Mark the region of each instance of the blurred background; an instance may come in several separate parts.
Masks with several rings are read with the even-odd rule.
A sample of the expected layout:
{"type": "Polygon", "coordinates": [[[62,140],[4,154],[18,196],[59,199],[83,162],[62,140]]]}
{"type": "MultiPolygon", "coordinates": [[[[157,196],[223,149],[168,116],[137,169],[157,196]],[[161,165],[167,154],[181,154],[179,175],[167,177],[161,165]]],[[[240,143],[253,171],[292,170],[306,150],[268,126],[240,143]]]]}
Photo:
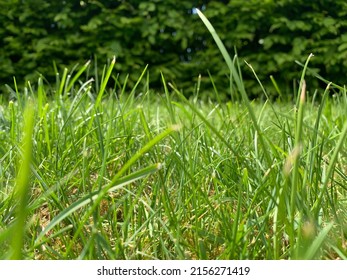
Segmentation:
{"type": "MultiPolygon", "coordinates": [[[[188,96],[193,93],[199,74],[201,74],[201,95],[207,97],[213,92],[212,77],[220,94],[227,100],[230,89],[229,85],[228,70],[212,38],[196,13],[196,8],[200,9],[211,22],[232,56],[237,52],[247,92],[251,98],[262,97],[262,92],[251,70],[244,61],[250,63],[272,97],[276,97],[278,93],[271,82],[270,75],[276,80],[283,94],[291,95],[300,77],[302,68],[295,60],[303,64],[311,52],[315,55],[310,64],[312,70],[326,79],[342,85],[346,82],[347,50],[347,2],[343,0],[330,1],[326,0],[307,1],[303,0],[209,0],[153,0],[149,1],[99,0],[71,0],[61,1],[31,0],[0,0],[0,84],[3,92],[5,83],[13,86],[14,75],[19,85],[29,80],[36,83],[38,77],[42,74],[47,84],[55,83],[55,71],[61,72],[66,66],[71,72],[77,64],[82,65],[88,60],[92,60],[89,75],[101,74],[105,64],[115,55],[117,61],[114,79],[121,83],[129,76],[129,88],[134,84],[147,64],[150,86],[157,91],[162,91],[160,72],[164,74],[166,80],[172,82],[188,96]]],[[[307,85],[310,90],[325,86],[317,78],[308,79],[307,85]]]]}

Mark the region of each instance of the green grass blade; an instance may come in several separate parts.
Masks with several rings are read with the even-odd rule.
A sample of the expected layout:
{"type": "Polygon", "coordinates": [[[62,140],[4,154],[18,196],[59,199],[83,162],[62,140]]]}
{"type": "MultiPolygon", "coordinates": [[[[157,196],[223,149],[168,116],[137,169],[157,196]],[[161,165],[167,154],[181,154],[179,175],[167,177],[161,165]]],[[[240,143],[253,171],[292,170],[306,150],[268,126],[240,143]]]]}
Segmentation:
{"type": "Polygon", "coordinates": [[[318,199],[317,199],[312,208],[313,214],[314,212],[315,217],[319,217],[319,212],[322,207],[322,202],[324,194],[325,194],[328,187],[329,183],[332,178],[338,158],[338,156],[342,149],[345,144],[346,139],[347,135],[347,121],[344,125],[338,141],[334,149],[334,151],[329,163],[325,177],[325,178],[322,185],[318,199]]]}
{"type": "Polygon", "coordinates": [[[282,92],[279,87],[275,79],[272,75],[270,75],[270,79],[275,89],[278,94],[280,99],[283,100],[283,96],[282,92]]]}
{"type": "Polygon", "coordinates": [[[64,93],[64,89],[67,76],[67,73],[68,69],[66,68],[64,68],[63,76],[61,80],[59,85],[58,96],[60,96],[64,93]]]}
{"type": "Polygon", "coordinates": [[[105,77],[102,79],[101,84],[100,90],[99,90],[95,105],[95,106],[97,109],[100,104],[104,93],[108,82],[112,72],[115,64],[116,63],[116,59],[114,56],[107,70],[105,77]]]}
{"type": "Polygon", "coordinates": [[[310,247],[307,250],[305,256],[304,254],[304,259],[309,260],[315,259],[316,256],[318,252],[321,248],[329,233],[333,226],[333,225],[334,224],[330,223],[321,231],[312,243],[310,247]]]}
{"type": "Polygon", "coordinates": [[[10,259],[22,259],[22,248],[24,244],[26,225],[28,198],[28,194],[30,186],[30,176],[31,178],[30,166],[32,158],[32,139],[34,124],[34,108],[33,104],[29,103],[26,107],[24,114],[24,118],[25,124],[24,124],[22,144],[23,150],[19,165],[19,171],[16,178],[15,195],[17,203],[16,210],[16,218],[15,223],[12,229],[12,237],[10,259]]]}
{"type": "Polygon", "coordinates": [[[219,37],[211,23],[209,21],[202,12],[198,9],[196,9],[199,16],[209,31],[215,41],[215,42],[219,49],[234,79],[237,86],[240,91],[245,91],[244,86],[231,59],[223,43],[219,37]]]}
{"type": "Polygon", "coordinates": [[[215,41],[223,57],[227,64],[227,65],[240,93],[243,101],[249,113],[253,123],[253,125],[258,134],[260,143],[263,149],[265,159],[268,167],[272,166],[272,160],[265,141],[263,132],[260,128],[258,124],[256,116],[246,93],[243,82],[234,65],[224,45],[216,32],[214,28],[209,21],[203,14],[202,12],[197,9],[197,13],[211,34],[215,41]]]}
{"type": "Polygon", "coordinates": [[[69,92],[70,90],[74,85],[77,80],[81,75],[88,67],[91,61],[90,60],[86,62],[79,70],[74,76],[70,82],[68,84],[66,91],[69,92]]]}

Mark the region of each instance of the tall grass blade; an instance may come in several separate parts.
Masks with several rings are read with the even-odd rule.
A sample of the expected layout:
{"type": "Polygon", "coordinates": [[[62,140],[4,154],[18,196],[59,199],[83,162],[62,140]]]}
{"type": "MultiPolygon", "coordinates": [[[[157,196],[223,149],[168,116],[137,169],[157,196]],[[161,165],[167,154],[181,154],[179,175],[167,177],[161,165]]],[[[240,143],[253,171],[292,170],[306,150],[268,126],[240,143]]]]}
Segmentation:
{"type": "Polygon", "coordinates": [[[101,82],[101,86],[99,90],[95,105],[96,108],[98,108],[100,104],[104,93],[108,82],[114,67],[116,60],[116,59],[114,56],[108,68],[105,76],[102,80],[101,82]]]}
{"type": "Polygon", "coordinates": [[[332,178],[338,158],[338,156],[344,146],[346,142],[347,132],[347,121],[344,125],[338,141],[334,149],[334,151],[329,163],[326,174],[325,173],[325,178],[322,185],[318,199],[317,199],[312,208],[312,210],[316,218],[318,218],[320,210],[322,207],[322,203],[323,197],[327,190],[329,183],[333,178],[332,178]]]}
{"type": "Polygon", "coordinates": [[[31,172],[30,171],[30,166],[32,158],[32,139],[34,124],[34,106],[28,102],[24,114],[24,122],[25,122],[23,130],[22,147],[22,154],[20,158],[19,166],[19,170],[16,179],[16,183],[14,191],[17,203],[16,210],[16,216],[14,224],[12,228],[12,237],[10,257],[12,259],[23,259],[22,250],[24,243],[26,227],[27,210],[31,172]]]}
{"type": "Polygon", "coordinates": [[[66,68],[64,68],[64,70],[62,78],[59,85],[58,96],[58,97],[62,95],[64,92],[65,83],[67,78],[67,73],[68,69],[66,68]]]}
{"type": "Polygon", "coordinates": [[[197,13],[211,34],[215,41],[223,57],[227,64],[227,65],[240,93],[243,101],[249,113],[253,123],[253,125],[258,134],[260,143],[263,149],[265,159],[268,167],[272,166],[272,160],[265,141],[263,132],[260,128],[257,122],[257,118],[256,117],[245,90],[243,82],[234,65],[224,45],[212,25],[209,21],[199,9],[197,9],[197,13]]]}
{"type": "Polygon", "coordinates": [[[66,90],[68,93],[70,90],[74,85],[77,80],[81,75],[88,67],[91,61],[90,60],[86,62],[79,70],[74,76],[70,82],[69,82],[67,87],[66,90]]]}

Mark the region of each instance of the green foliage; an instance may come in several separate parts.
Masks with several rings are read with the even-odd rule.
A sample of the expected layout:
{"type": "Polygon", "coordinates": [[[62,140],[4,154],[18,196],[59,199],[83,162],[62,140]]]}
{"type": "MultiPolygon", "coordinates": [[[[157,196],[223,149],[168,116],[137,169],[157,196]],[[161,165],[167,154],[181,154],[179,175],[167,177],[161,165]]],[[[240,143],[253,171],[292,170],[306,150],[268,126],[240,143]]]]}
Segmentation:
{"type": "MultiPolygon", "coordinates": [[[[266,85],[270,85],[270,74],[274,77],[277,82],[281,84],[281,89],[288,93],[293,88],[293,80],[300,80],[297,74],[302,68],[294,63],[295,61],[304,62],[311,52],[315,55],[311,62],[311,67],[322,76],[341,84],[345,83],[345,71],[347,64],[344,58],[347,53],[346,34],[347,20],[346,22],[347,5],[346,1],[311,1],[293,0],[271,1],[256,0],[248,1],[234,0],[225,5],[215,1],[207,6],[205,14],[210,20],[231,54],[233,50],[233,46],[237,48],[239,57],[251,64],[261,80],[266,85]]],[[[251,71],[244,68],[244,77],[246,89],[252,93],[258,95],[260,91],[259,87],[255,92],[256,82],[251,71]]],[[[215,49],[208,48],[206,52],[206,59],[211,64],[216,66],[212,72],[220,71],[219,75],[227,72],[213,57],[218,57],[215,49]]],[[[315,88],[319,85],[316,80],[305,77],[309,79],[308,88],[315,88]]]]}
{"type": "Polygon", "coordinates": [[[188,15],[192,8],[192,1],[181,1],[178,8],[176,1],[75,1],[54,1],[31,0],[27,1],[0,1],[0,19],[4,23],[0,28],[0,34],[3,42],[0,54],[3,70],[0,74],[0,78],[10,84],[12,77],[31,79],[39,72],[50,74],[53,79],[55,74],[52,67],[53,59],[57,65],[70,68],[77,63],[83,62],[95,56],[102,58],[116,56],[118,61],[115,67],[121,74],[123,81],[129,72],[134,74],[129,81],[134,82],[145,65],[149,64],[157,81],[160,81],[160,71],[166,74],[168,78],[173,79],[177,76],[187,76],[180,73],[182,66],[185,62],[186,50],[193,40],[192,17],[188,15]]]}
{"type": "MultiPolygon", "coordinates": [[[[1,84],[12,84],[14,75],[19,81],[36,79],[39,73],[44,73],[47,80],[52,84],[55,80],[54,64],[70,70],[78,63],[82,64],[97,57],[104,65],[104,60],[115,55],[117,60],[115,67],[120,81],[126,80],[128,73],[132,74],[127,81],[132,87],[145,66],[149,65],[150,80],[153,88],[161,88],[161,71],[169,81],[173,81],[189,95],[194,91],[192,81],[201,74],[201,87],[204,92],[212,89],[211,76],[221,93],[230,95],[229,72],[206,29],[202,25],[193,7],[199,7],[211,22],[225,44],[228,52],[233,56],[236,47],[243,72],[243,78],[247,92],[252,97],[259,96],[260,89],[253,73],[243,61],[250,63],[264,85],[271,85],[276,82],[284,93],[292,93],[293,80],[299,80],[297,74],[302,68],[294,61],[304,62],[311,52],[315,55],[310,65],[317,74],[340,84],[345,84],[345,75],[347,48],[347,5],[346,1],[260,0],[243,1],[239,0],[225,1],[209,0],[181,0],[178,5],[176,0],[120,1],[73,0],[69,1],[19,0],[14,1],[0,0],[0,37],[1,42],[0,55],[1,67],[0,76],[1,84]]],[[[308,81],[307,85],[308,89],[317,88],[318,80],[307,77],[308,81]]],[[[268,89],[271,95],[276,95],[275,87],[268,89]]],[[[91,63],[90,70],[98,67],[97,63],[91,63]]],[[[96,75],[94,71],[86,71],[87,75],[96,75]]]]}

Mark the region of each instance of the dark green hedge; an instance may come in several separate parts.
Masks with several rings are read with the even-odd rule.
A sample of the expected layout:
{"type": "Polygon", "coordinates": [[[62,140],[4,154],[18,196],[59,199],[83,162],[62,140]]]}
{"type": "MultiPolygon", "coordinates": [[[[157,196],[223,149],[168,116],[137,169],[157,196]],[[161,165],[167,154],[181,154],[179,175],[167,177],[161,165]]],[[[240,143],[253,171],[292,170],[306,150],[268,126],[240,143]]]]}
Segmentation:
{"type": "MultiPolygon", "coordinates": [[[[0,0],[0,59],[1,65],[0,78],[1,84],[8,83],[12,84],[12,77],[16,76],[17,80],[33,79],[41,73],[50,81],[54,81],[53,60],[60,70],[64,67],[71,69],[77,63],[81,64],[90,59],[97,57],[99,65],[103,65],[113,54],[117,56],[116,70],[120,75],[120,81],[130,72],[130,82],[134,82],[148,63],[152,87],[160,87],[160,70],[164,73],[167,80],[173,81],[188,94],[193,91],[197,75],[202,74],[202,88],[206,91],[211,88],[207,71],[208,69],[216,81],[219,90],[226,93],[228,89],[228,71],[220,54],[207,31],[194,11],[193,7],[199,7],[210,20],[232,55],[236,46],[239,55],[246,86],[251,95],[256,96],[260,91],[250,70],[241,62],[245,60],[250,63],[265,84],[270,84],[269,76],[273,75],[284,91],[290,92],[294,79],[299,78],[301,68],[294,61],[304,62],[311,52],[315,55],[310,65],[324,77],[340,84],[344,84],[346,80],[347,52],[347,2],[340,0],[334,1],[278,0],[184,1],[171,0],[131,1],[115,0],[111,1],[79,0],[54,1],[38,0],[0,0]]],[[[310,81],[312,87],[317,87],[317,79],[310,81]]]]}

